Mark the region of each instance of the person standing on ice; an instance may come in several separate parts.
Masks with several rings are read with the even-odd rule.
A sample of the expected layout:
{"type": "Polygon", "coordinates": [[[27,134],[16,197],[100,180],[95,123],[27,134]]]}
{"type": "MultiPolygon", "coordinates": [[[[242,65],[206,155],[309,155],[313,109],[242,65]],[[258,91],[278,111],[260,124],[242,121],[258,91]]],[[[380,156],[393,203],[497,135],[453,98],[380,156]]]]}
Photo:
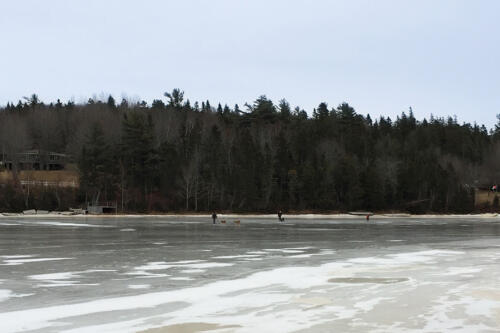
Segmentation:
{"type": "Polygon", "coordinates": [[[280,222],[283,222],[284,220],[284,218],[282,218],[282,212],[280,209],[278,212],[278,217],[280,222]]]}
{"type": "Polygon", "coordinates": [[[216,224],[217,215],[214,211],[212,215],[213,223],[214,224],[216,224]]]}

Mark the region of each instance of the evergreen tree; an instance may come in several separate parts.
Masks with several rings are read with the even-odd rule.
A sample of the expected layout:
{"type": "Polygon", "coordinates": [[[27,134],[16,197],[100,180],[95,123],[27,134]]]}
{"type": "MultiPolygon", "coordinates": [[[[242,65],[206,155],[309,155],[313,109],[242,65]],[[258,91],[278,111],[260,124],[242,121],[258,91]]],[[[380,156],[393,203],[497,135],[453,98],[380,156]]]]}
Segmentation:
{"type": "Polygon", "coordinates": [[[128,183],[132,186],[138,188],[143,198],[143,209],[149,204],[148,199],[153,190],[158,170],[158,161],[159,161],[154,139],[154,130],[152,120],[150,116],[138,111],[131,111],[125,114],[123,122],[122,145],[122,154],[128,178],[128,183]]]}
{"type": "Polygon", "coordinates": [[[113,95],[109,95],[107,101],[107,105],[110,109],[114,109],[116,108],[116,104],[115,99],[111,96],[113,95]]]}
{"type": "Polygon", "coordinates": [[[182,108],[183,104],[182,103],[184,99],[184,92],[177,88],[174,88],[171,93],[166,92],[165,91],[164,96],[168,98],[169,100],[168,106],[179,109],[182,108]]]}
{"type": "Polygon", "coordinates": [[[89,135],[83,147],[79,161],[80,179],[80,184],[81,188],[85,193],[87,200],[94,203],[106,197],[108,191],[112,185],[111,179],[113,170],[110,158],[110,148],[105,139],[103,131],[99,124],[95,123],[92,127],[89,135]]]}

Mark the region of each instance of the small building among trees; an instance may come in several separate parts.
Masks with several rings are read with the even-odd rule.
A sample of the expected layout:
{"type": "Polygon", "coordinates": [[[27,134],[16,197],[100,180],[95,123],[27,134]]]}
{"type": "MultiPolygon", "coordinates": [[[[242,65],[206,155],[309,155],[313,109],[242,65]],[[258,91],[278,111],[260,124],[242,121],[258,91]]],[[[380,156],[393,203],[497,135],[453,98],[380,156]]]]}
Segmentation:
{"type": "Polygon", "coordinates": [[[117,212],[117,203],[116,201],[114,202],[89,202],[87,205],[87,213],[100,215],[101,214],[116,214],[117,212]]]}
{"type": "Polygon", "coordinates": [[[19,153],[10,155],[4,154],[3,153],[1,163],[4,168],[8,170],[64,170],[68,160],[68,155],[59,153],[42,150],[30,150],[19,153]]]}

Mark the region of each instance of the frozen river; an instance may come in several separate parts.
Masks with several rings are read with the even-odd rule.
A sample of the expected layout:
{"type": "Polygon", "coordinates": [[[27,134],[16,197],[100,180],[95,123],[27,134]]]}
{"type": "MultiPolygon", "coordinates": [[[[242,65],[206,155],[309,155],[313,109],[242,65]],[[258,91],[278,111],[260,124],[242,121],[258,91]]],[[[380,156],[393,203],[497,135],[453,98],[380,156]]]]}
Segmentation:
{"type": "Polygon", "coordinates": [[[285,223],[278,223],[277,219],[241,218],[241,225],[235,225],[230,218],[226,225],[212,225],[209,218],[182,217],[40,218],[13,218],[0,218],[0,332],[196,332],[201,330],[219,332],[500,332],[500,219],[475,218],[443,219],[373,219],[369,222],[359,219],[287,219],[285,223]]]}

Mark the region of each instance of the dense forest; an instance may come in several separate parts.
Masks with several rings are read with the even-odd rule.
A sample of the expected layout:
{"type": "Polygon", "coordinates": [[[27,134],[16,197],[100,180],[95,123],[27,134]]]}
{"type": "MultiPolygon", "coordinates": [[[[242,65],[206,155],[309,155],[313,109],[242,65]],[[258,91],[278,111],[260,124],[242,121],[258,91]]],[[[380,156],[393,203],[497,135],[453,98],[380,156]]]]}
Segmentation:
{"type": "Polygon", "coordinates": [[[60,210],[82,205],[89,201],[116,201],[120,210],[127,212],[206,211],[269,212],[279,209],[286,211],[345,211],[356,210],[465,213],[474,210],[474,188],[489,186],[500,179],[500,125],[489,131],[483,126],[459,122],[453,117],[416,120],[411,109],[394,119],[383,117],[376,119],[358,114],[345,102],[333,108],[322,102],[309,114],[299,107],[293,108],[285,99],[275,103],[264,96],[257,98],[252,104],[229,106],[209,102],[191,103],[178,88],[149,105],[145,102],[115,101],[112,96],[103,101],[90,99],[84,104],[69,102],[44,103],[35,95],[0,109],[0,145],[4,153],[13,154],[29,149],[39,149],[69,154],[77,167],[80,181],[79,189],[45,188],[31,191],[26,199],[25,189],[14,182],[0,187],[0,210],[19,210],[31,208],[60,210]]]}

